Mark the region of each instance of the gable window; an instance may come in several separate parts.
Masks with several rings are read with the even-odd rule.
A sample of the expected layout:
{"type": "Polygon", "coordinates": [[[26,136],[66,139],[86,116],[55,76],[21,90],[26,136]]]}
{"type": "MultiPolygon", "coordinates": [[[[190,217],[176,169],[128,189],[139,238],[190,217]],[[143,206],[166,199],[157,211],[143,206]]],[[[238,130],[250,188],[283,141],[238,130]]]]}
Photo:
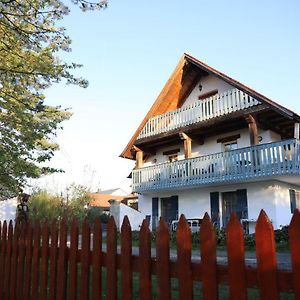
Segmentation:
{"type": "Polygon", "coordinates": [[[290,202],[291,214],[292,212],[293,214],[295,209],[300,209],[300,191],[296,191],[292,189],[289,190],[290,198],[290,202]]]}

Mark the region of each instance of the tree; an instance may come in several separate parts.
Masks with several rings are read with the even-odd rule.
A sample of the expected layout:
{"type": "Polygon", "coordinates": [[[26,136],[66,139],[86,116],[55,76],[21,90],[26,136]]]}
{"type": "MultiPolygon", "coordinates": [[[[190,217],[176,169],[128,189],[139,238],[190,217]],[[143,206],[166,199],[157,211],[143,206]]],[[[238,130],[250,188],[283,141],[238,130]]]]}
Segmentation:
{"type": "Polygon", "coordinates": [[[29,201],[29,217],[31,221],[38,220],[43,221],[47,220],[51,221],[54,220],[59,220],[65,218],[69,225],[73,219],[78,219],[79,225],[88,214],[88,210],[91,199],[89,196],[90,191],[86,187],[79,185],[72,184],[67,188],[66,192],[66,196],[59,196],[51,193],[45,190],[37,190],[30,196],[29,201]]]}
{"type": "MultiPolygon", "coordinates": [[[[81,66],[74,63],[68,64],[59,59],[58,54],[62,51],[70,51],[70,39],[66,33],[65,28],[57,26],[57,22],[69,13],[69,8],[59,0],[0,0],[0,198],[9,197],[17,194],[19,189],[25,184],[27,178],[36,178],[44,174],[59,171],[48,167],[44,165],[53,155],[58,146],[54,141],[57,130],[61,128],[62,121],[69,119],[71,115],[69,111],[58,106],[50,106],[45,103],[44,90],[53,84],[61,81],[83,87],[87,87],[87,81],[82,78],[78,78],[72,75],[72,70],[81,66]]],[[[93,3],[82,0],[74,0],[73,2],[79,5],[82,10],[105,8],[106,2],[93,3]]]]}

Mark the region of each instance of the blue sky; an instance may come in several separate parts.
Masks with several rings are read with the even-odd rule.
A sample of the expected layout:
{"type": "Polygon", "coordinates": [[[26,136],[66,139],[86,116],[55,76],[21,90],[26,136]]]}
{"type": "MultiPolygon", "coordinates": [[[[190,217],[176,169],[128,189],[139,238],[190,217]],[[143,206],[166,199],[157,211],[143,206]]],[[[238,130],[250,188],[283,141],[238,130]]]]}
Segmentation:
{"type": "Polygon", "coordinates": [[[133,166],[132,162],[118,157],[133,133],[162,88],[183,53],[187,52],[217,69],[251,87],[300,114],[300,94],[298,90],[300,83],[300,1],[184,1],[122,1],[110,0],[107,9],[103,11],[82,13],[78,8],[70,4],[71,14],[62,21],[73,41],[72,46],[73,51],[62,56],[65,60],[81,63],[85,66],[75,73],[88,79],[90,84],[87,89],[60,84],[52,86],[46,93],[48,103],[71,107],[73,114],[71,120],[64,123],[64,130],[58,133],[57,139],[62,149],[55,156],[51,164],[65,169],[66,174],[47,177],[40,181],[40,185],[59,191],[72,182],[80,183],[91,187],[110,188],[129,185],[125,178],[133,166]]]}

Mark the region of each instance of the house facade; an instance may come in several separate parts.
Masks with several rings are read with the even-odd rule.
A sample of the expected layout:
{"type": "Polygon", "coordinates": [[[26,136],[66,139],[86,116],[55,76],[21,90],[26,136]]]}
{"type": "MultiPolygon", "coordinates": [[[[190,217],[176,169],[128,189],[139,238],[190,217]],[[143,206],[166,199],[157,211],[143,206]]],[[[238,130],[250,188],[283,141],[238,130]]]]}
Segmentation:
{"type": "Polygon", "coordinates": [[[246,231],[253,232],[259,212],[264,208],[276,229],[289,223],[294,209],[300,206],[300,154],[299,125],[300,119],[298,115],[230,77],[218,71],[189,55],[184,54],[156,100],[120,156],[136,160],[136,165],[132,173],[132,190],[139,194],[139,209],[150,221],[153,230],[161,216],[170,224],[182,214],[191,219],[202,219],[205,212],[210,213],[213,223],[219,227],[226,227],[231,213],[236,212],[246,231]]]}

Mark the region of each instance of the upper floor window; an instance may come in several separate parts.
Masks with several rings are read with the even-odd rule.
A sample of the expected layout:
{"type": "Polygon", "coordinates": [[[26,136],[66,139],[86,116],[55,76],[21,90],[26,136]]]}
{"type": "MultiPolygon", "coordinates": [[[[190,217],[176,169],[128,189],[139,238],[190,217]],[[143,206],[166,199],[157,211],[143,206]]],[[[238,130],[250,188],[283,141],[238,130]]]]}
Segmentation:
{"type": "Polygon", "coordinates": [[[225,152],[235,150],[238,148],[237,140],[235,140],[230,142],[224,143],[223,142],[225,152]]]}
{"type": "Polygon", "coordinates": [[[217,139],[217,143],[222,143],[223,147],[223,151],[229,151],[236,150],[238,148],[238,144],[237,140],[240,138],[240,134],[238,134],[234,135],[220,138],[217,139]]]}
{"type": "Polygon", "coordinates": [[[167,156],[169,162],[173,162],[178,160],[178,154],[180,151],[180,149],[178,148],[176,149],[174,149],[166,151],[163,152],[163,155],[167,156]]]}
{"type": "Polygon", "coordinates": [[[177,154],[172,154],[168,156],[169,162],[173,162],[178,160],[178,154],[176,153],[177,154]]]}
{"type": "Polygon", "coordinates": [[[291,214],[292,212],[293,214],[295,209],[300,209],[300,191],[296,191],[292,189],[289,190],[290,198],[290,202],[291,214]]]}

